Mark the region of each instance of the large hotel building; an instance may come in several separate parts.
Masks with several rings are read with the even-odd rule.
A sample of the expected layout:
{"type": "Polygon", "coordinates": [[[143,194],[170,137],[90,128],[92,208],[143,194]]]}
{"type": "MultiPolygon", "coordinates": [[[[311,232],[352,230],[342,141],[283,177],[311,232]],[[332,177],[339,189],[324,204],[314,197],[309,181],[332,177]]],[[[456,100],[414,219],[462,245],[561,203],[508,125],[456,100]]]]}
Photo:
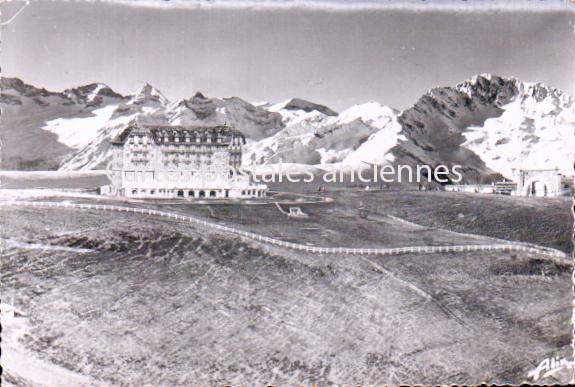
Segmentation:
{"type": "Polygon", "coordinates": [[[247,174],[239,173],[241,165],[242,147],[246,138],[238,131],[227,126],[201,127],[167,126],[152,126],[135,124],[130,126],[112,141],[112,160],[109,166],[111,185],[102,187],[101,194],[139,198],[204,198],[208,199],[227,198],[257,198],[266,196],[267,186],[262,184],[253,184],[247,174]]]}

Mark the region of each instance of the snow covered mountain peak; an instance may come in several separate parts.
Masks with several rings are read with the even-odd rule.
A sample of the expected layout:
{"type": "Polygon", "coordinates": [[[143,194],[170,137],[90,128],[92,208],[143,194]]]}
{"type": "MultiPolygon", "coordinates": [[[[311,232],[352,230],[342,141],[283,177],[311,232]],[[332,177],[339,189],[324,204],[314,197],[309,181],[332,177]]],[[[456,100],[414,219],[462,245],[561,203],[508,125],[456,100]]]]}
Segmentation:
{"type": "Polygon", "coordinates": [[[531,103],[540,103],[549,98],[549,102],[560,105],[565,106],[572,104],[572,98],[568,95],[559,89],[548,86],[542,83],[523,82],[514,77],[501,77],[490,74],[479,74],[471,79],[457,85],[455,89],[466,94],[471,98],[479,99],[483,102],[493,103],[498,106],[502,106],[516,99],[523,101],[527,101],[532,99],[531,103]]]}
{"type": "Polygon", "coordinates": [[[519,86],[521,82],[514,78],[506,78],[490,74],[478,74],[470,80],[465,81],[455,86],[456,90],[465,94],[476,102],[482,104],[492,104],[497,106],[501,106],[509,102],[517,96],[519,92],[519,86]]]}
{"type": "Polygon", "coordinates": [[[135,94],[131,96],[131,98],[128,104],[134,104],[138,105],[147,104],[158,104],[164,106],[169,104],[169,100],[158,90],[148,83],[145,83],[141,88],[137,90],[135,94]]]}
{"type": "Polygon", "coordinates": [[[553,88],[540,83],[523,83],[516,80],[517,96],[507,104],[500,106],[502,112],[499,116],[489,118],[481,125],[470,126],[464,134],[466,141],[463,146],[480,155],[487,166],[509,178],[513,178],[513,169],[525,169],[558,168],[565,175],[572,175],[572,163],[575,158],[575,108],[572,97],[559,89],[553,88]]]}
{"type": "Polygon", "coordinates": [[[286,103],[283,107],[283,109],[290,111],[302,110],[308,113],[314,111],[319,112],[327,116],[337,116],[338,113],[329,108],[329,107],[308,101],[298,98],[293,98],[286,103]]]}
{"type": "Polygon", "coordinates": [[[572,111],[574,107],[573,104],[573,98],[569,95],[561,90],[556,88],[552,88],[540,83],[524,83],[520,85],[520,93],[518,97],[520,103],[522,104],[525,111],[530,114],[538,114],[543,116],[548,115],[559,115],[565,111],[572,111]]]}
{"type": "Polygon", "coordinates": [[[395,109],[377,102],[369,102],[367,103],[355,105],[340,113],[337,118],[337,122],[342,123],[348,123],[358,119],[360,119],[365,123],[382,130],[390,121],[396,117],[398,113],[395,109]]]}
{"type": "Polygon", "coordinates": [[[531,82],[523,82],[514,77],[510,77],[506,78],[494,76],[490,74],[482,74],[475,77],[470,81],[467,81],[456,86],[457,90],[464,92],[471,97],[477,96],[481,92],[495,98],[491,101],[500,108],[514,102],[521,104],[524,111],[542,115],[551,114],[559,114],[565,109],[570,110],[573,106],[573,98],[569,95],[558,88],[554,88],[539,82],[535,83],[531,82]]]}
{"type": "Polygon", "coordinates": [[[202,92],[198,91],[197,91],[192,98],[192,101],[204,100],[208,100],[209,98],[205,96],[202,92]]]}
{"type": "Polygon", "coordinates": [[[124,99],[123,96],[115,92],[108,86],[102,83],[92,83],[81,87],[67,89],[62,92],[65,97],[78,104],[83,104],[87,106],[98,106],[102,104],[105,99],[115,99],[119,101],[124,99]]]}
{"type": "Polygon", "coordinates": [[[283,124],[287,127],[299,127],[305,131],[309,131],[309,128],[316,128],[327,123],[338,116],[338,113],[326,106],[307,101],[299,98],[295,98],[271,105],[260,105],[270,112],[281,114],[283,124]]]}

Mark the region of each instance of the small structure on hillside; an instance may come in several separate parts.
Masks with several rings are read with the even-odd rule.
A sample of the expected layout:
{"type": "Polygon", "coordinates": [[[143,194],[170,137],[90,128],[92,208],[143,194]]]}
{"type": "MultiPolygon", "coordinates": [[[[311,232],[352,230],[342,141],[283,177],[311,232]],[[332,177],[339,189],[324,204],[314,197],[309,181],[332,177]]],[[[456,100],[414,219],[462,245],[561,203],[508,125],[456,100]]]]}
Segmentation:
{"type": "Polygon", "coordinates": [[[284,211],[278,202],[274,202],[279,211],[283,214],[289,216],[287,217],[302,218],[306,218],[310,216],[307,213],[303,212],[300,207],[289,207],[289,212],[284,211]]]}
{"type": "Polygon", "coordinates": [[[300,207],[290,207],[288,216],[302,218],[310,216],[308,214],[303,212],[300,207]]]}

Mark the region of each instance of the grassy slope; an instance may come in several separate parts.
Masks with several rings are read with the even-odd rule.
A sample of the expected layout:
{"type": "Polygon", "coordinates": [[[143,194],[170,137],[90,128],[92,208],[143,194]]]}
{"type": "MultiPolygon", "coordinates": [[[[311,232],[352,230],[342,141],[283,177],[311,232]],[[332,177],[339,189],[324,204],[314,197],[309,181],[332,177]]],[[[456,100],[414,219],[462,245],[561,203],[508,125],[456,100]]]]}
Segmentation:
{"type": "MultiPolygon", "coordinates": [[[[298,205],[312,216],[306,220],[289,220],[272,205],[243,207],[225,205],[195,206],[188,202],[182,202],[178,205],[162,205],[162,207],[175,211],[208,217],[212,217],[216,220],[287,240],[301,239],[305,242],[317,245],[348,246],[387,246],[392,244],[405,245],[407,229],[396,223],[390,225],[386,215],[394,215],[431,228],[438,228],[511,240],[530,242],[558,249],[570,253],[573,247],[570,236],[573,220],[570,209],[571,199],[567,197],[557,198],[530,198],[443,192],[422,192],[410,190],[396,191],[366,191],[348,189],[328,192],[322,194],[336,199],[336,203],[325,206],[311,205],[298,205]],[[361,204],[369,210],[369,222],[361,221],[358,216],[358,208],[361,204]]],[[[2,178],[5,188],[60,187],[93,189],[108,182],[102,177],[68,179],[42,179],[2,178]]],[[[449,243],[437,230],[420,231],[415,244],[433,244],[440,240],[449,243]]],[[[296,187],[287,183],[274,186],[275,189],[291,189],[296,187]]],[[[315,187],[312,185],[299,185],[303,187],[315,187]]]]}
{"type": "Polygon", "coordinates": [[[382,192],[370,193],[359,192],[338,194],[339,200],[363,201],[370,211],[381,214],[392,214],[429,227],[443,228],[454,231],[478,234],[493,237],[534,243],[568,252],[572,251],[571,235],[573,220],[570,208],[572,199],[567,197],[555,198],[534,198],[440,192],[405,191],[401,193],[382,192]]]}
{"type": "MultiPolygon", "coordinates": [[[[484,239],[459,237],[455,238],[451,233],[434,230],[425,230],[406,225],[384,216],[372,214],[366,219],[362,219],[358,216],[357,205],[338,201],[337,203],[323,204],[295,204],[310,216],[302,219],[293,219],[281,214],[274,204],[251,206],[223,205],[198,206],[188,205],[162,205],[170,211],[185,213],[203,217],[214,221],[283,240],[318,246],[353,247],[396,247],[426,245],[479,244],[493,243],[484,239]]],[[[284,211],[291,205],[284,205],[284,211]]]]}
{"type": "Polygon", "coordinates": [[[509,254],[408,255],[394,258],[314,256],[274,249],[164,221],[150,221],[133,214],[117,214],[113,217],[88,212],[21,209],[2,209],[0,237],[96,250],[88,254],[10,250],[1,259],[2,295],[14,295],[16,304],[27,312],[35,328],[25,344],[51,360],[82,373],[116,383],[172,383],[201,385],[256,382],[324,384],[346,383],[439,383],[520,382],[541,359],[552,354],[569,354],[570,268],[544,262],[533,256],[509,254]],[[419,292],[430,294],[434,301],[427,301],[419,292]]]}
{"type": "Polygon", "coordinates": [[[300,240],[315,245],[348,246],[391,246],[449,244],[485,243],[472,238],[456,237],[437,228],[517,241],[529,242],[558,249],[568,253],[572,251],[571,234],[573,220],[570,209],[571,199],[566,197],[558,198],[531,198],[440,192],[423,192],[406,190],[401,192],[379,191],[348,191],[330,192],[325,194],[335,199],[335,203],[324,205],[311,204],[299,206],[312,217],[304,220],[292,220],[283,215],[273,206],[240,207],[236,206],[195,206],[187,204],[166,206],[171,210],[213,217],[214,220],[241,225],[248,229],[287,240],[300,240]],[[386,215],[394,215],[430,228],[426,230],[417,230],[390,220],[386,215]],[[358,209],[362,205],[368,209],[368,220],[359,219],[358,209]]]}

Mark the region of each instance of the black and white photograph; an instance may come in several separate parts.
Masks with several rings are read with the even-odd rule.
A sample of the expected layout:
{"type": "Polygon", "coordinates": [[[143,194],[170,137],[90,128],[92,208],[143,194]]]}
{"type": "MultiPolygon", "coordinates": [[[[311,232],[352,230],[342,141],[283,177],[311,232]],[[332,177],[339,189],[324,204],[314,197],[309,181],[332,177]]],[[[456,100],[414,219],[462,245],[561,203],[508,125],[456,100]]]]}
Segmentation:
{"type": "Polygon", "coordinates": [[[575,0],[0,0],[0,216],[1,382],[3,386],[129,386],[312,387],[505,384],[566,385],[575,383],[574,167],[575,163],[575,0]]]}

